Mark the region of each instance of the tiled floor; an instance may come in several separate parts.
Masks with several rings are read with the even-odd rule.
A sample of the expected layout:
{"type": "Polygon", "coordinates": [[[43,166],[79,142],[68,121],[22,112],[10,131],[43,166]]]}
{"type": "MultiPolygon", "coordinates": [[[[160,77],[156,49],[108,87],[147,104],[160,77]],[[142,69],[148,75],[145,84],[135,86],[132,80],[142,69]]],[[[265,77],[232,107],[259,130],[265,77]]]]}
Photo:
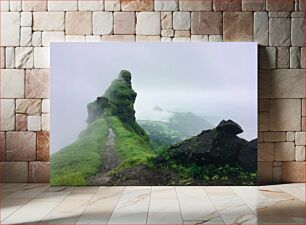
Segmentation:
{"type": "Polygon", "coordinates": [[[305,184],[290,184],[256,187],[51,187],[45,184],[1,184],[1,224],[29,223],[34,224],[274,224],[305,224],[305,184]]]}

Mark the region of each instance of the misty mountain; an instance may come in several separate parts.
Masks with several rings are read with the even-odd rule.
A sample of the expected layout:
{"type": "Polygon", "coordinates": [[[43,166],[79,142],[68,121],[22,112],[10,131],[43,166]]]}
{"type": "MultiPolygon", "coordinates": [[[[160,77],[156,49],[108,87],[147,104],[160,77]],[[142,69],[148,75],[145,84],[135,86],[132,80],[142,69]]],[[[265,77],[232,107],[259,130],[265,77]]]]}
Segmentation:
{"type": "MultiPolygon", "coordinates": [[[[170,117],[168,122],[157,121],[143,120],[137,120],[138,124],[149,134],[151,142],[156,145],[163,145],[174,144],[179,142],[185,139],[196,135],[203,130],[210,129],[214,126],[210,122],[190,112],[185,113],[177,112],[171,112],[172,116],[170,117]]],[[[155,107],[154,110],[161,111],[165,111],[159,107],[155,107]]]]}

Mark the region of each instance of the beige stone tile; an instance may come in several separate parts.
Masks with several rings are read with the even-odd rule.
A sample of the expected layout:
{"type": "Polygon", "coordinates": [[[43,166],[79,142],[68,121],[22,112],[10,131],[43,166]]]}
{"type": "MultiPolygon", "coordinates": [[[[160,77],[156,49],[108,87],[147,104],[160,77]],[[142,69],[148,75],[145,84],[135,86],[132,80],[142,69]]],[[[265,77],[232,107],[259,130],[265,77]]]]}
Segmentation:
{"type": "Polygon", "coordinates": [[[208,35],[191,35],[191,42],[208,42],[208,35]]]}
{"type": "Polygon", "coordinates": [[[188,12],[174,12],[173,15],[173,29],[176,30],[190,30],[191,24],[191,14],[188,12]]]}
{"type": "Polygon", "coordinates": [[[273,176],[273,184],[278,184],[282,182],[282,170],[281,166],[274,166],[274,164],[272,170],[273,176]]]}
{"type": "Polygon", "coordinates": [[[254,41],[258,42],[259,45],[268,46],[269,36],[268,37],[269,32],[268,29],[269,24],[268,21],[268,14],[265,12],[255,12],[254,15],[254,41]]]}
{"type": "Polygon", "coordinates": [[[264,11],[265,9],[265,0],[242,0],[242,10],[245,11],[264,11]]]}
{"type": "Polygon", "coordinates": [[[300,47],[304,46],[304,18],[292,18],[291,23],[291,38],[292,46],[300,46],[300,47]]]}
{"type": "Polygon", "coordinates": [[[22,0],[22,10],[25,11],[46,11],[47,9],[47,1],[41,0],[22,0]]]}
{"type": "Polygon", "coordinates": [[[279,142],[286,141],[286,132],[265,132],[264,135],[264,141],[267,142],[279,142]]]}
{"type": "MultiPolygon", "coordinates": [[[[9,199],[27,198],[34,198],[44,191],[46,191],[49,187],[49,185],[47,184],[31,184],[30,183],[23,185],[21,188],[15,189],[15,191],[5,197],[9,199]]],[[[29,168],[28,167],[28,163],[26,162],[13,162],[15,163],[14,164],[23,163],[21,164],[26,164],[26,168],[29,168]]],[[[26,169],[24,175],[25,173],[28,178],[27,172],[27,169],[26,169]]],[[[19,174],[22,175],[22,173],[19,174]]],[[[9,163],[12,164],[13,164],[13,163],[9,163]]]]}
{"type": "Polygon", "coordinates": [[[276,99],[271,101],[270,118],[270,130],[273,131],[300,131],[301,129],[301,100],[297,99],[276,99]]]}
{"type": "Polygon", "coordinates": [[[179,203],[176,196],[176,192],[174,187],[152,187],[150,204],[147,222],[149,224],[183,224],[180,211],[179,203]]]}
{"type": "Polygon", "coordinates": [[[173,27],[173,17],[171,12],[161,12],[161,28],[164,29],[172,29],[173,27]]]}
{"type": "Polygon", "coordinates": [[[3,221],[3,223],[9,224],[28,223],[37,223],[53,209],[57,205],[62,201],[62,199],[54,200],[37,199],[33,199],[33,200],[29,202],[23,207],[18,210],[12,215],[3,221]]]}
{"type": "Polygon", "coordinates": [[[248,12],[236,12],[232,13],[226,12],[223,15],[223,29],[224,41],[252,41],[253,39],[253,14],[248,12]]]}
{"type": "Polygon", "coordinates": [[[22,1],[20,0],[16,0],[12,1],[12,0],[10,2],[10,11],[13,12],[18,11],[16,12],[21,11],[22,7],[22,1]]]}
{"type": "Polygon", "coordinates": [[[65,38],[65,36],[64,32],[58,31],[60,32],[42,32],[42,45],[45,46],[50,46],[50,43],[53,42],[64,42],[65,38]]]}
{"type": "Polygon", "coordinates": [[[301,49],[298,47],[290,47],[290,68],[297,69],[301,68],[301,49]]]}
{"type": "Polygon", "coordinates": [[[258,115],[258,130],[261,131],[268,131],[269,129],[269,113],[265,112],[260,112],[258,115]]]}
{"type": "Polygon", "coordinates": [[[113,13],[111,12],[93,12],[93,34],[102,35],[108,34],[112,34],[113,30],[113,13]]]}
{"type": "Polygon", "coordinates": [[[50,66],[50,48],[48,47],[35,47],[34,50],[34,68],[38,69],[43,68],[49,68],[50,66]]]}
{"type": "Polygon", "coordinates": [[[38,162],[29,162],[29,182],[38,183],[49,183],[50,181],[50,162],[40,162],[36,161],[38,162]]]}
{"type": "Polygon", "coordinates": [[[229,11],[233,12],[237,11],[241,11],[242,6],[242,2],[239,0],[213,0],[213,7],[214,11],[229,11]]]}
{"type": "Polygon", "coordinates": [[[147,219],[150,197],[151,187],[126,187],[120,199],[117,204],[109,221],[107,222],[110,224],[145,224],[147,219]]]}
{"type": "Polygon", "coordinates": [[[115,12],[114,15],[114,34],[135,34],[136,15],[134,12],[115,12]]]}
{"type": "Polygon", "coordinates": [[[42,102],[42,113],[50,113],[50,100],[48,99],[43,99],[42,102]]]}
{"type": "Polygon", "coordinates": [[[306,141],[305,136],[305,132],[296,132],[295,135],[295,144],[298,145],[304,146],[305,144],[305,139],[306,141]]]}
{"type": "Polygon", "coordinates": [[[41,131],[42,129],[41,120],[41,116],[28,116],[27,118],[28,130],[31,131],[41,131]]]}
{"type": "Polygon", "coordinates": [[[294,142],[295,140],[295,132],[287,132],[287,139],[285,139],[289,142],[294,142]]]}
{"type": "Polygon", "coordinates": [[[77,224],[106,224],[109,220],[118,202],[121,197],[125,187],[99,187],[99,188],[91,200],[88,202],[86,207],[77,222],[77,224]]]}
{"type": "Polygon", "coordinates": [[[1,118],[0,123],[0,130],[3,131],[7,131],[14,130],[15,128],[15,100],[11,99],[0,99],[0,108],[1,106],[0,114],[1,118]]]}
{"type": "Polygon", "coordinates": [[[179,201],[181,211],[183,220],[186,221],[208,221],[220,219],[216,210],[209,198],[203,187],[176,187],[178,201],[179,201]]]}
{"type": "Polygon", "coordinates": [[[305,178],[306,171],[305,170],[305,162],[284,162],[282,168],[283,183],[284,182],[305,182],[306,179],[305,178]]]}
{"type": "Polygon", "coordinates": [[[205,0],[195,1],[191,4],[190,5],[190,0],[179,0],[179,7],[180,11],[212,11],[212,0],[205,0]]]}
{"type": "Polygon", "coordinates": [[[5,161],[5,132],[0,132],[0,162],[5,161]]]}
{"type": "Polygon", "coordinates": [[[172,38],[170,37],[161,37],[161,42],[172,42],[172,38]]]}
{"type": "Polygon", "coordinates": [[[66,35],[65,37],[65,41],[68,42],[84,42],[86,41],[85,36],[86,35],[66,35]]]}
{"type": "Polygon", "coordinates": [[[11,215],[16,211],[21,208],[33,199],[29,198],[28,199],[26,195],[25,198],[13,199],[5,198],[1,200],[1,206],[0,210],[1,216],[1,221],[5,220],[5,219],[11,215]]]}
{"type": "Polygon", "coordinates": [[[26,162],[0,162],[1,168],[1,173],[2,171],[1,178],[1,182],[28,182],[28,163],[26,162]]]}
{"type": "Polygon", "coordinates": [[[272,176],[273,178],[272,171],[272,162],[258,162],[257,179],[259,184],[271,184],[272,182],[272,176]]]}
{"type": "Polygon", "coordinates": [[[1,42],[1,46],[19,46],[20,38],[20,13],[18,12],[1,12],[1,39],[0,37],[1,42]]]}
{"type": "Polygon", "coordinates": [[[25,114],[16,114],[16,131],[27,131],[27,115],[25,114]]]}
{"type": "Polygon", "coordinates": [[[291,195],[297,199],[301,200],[301,201],[305,202],[305,184],[303,183],[297,183],[295,184],[282,184],[277,186],[277,188],[291,195]]]}
{"type": "Polygon", "coordinates": [[[161,26],[160,19],[160,12],[140,12],[137,14],[136,33],[138,35],[160,35],[161,26]],[[150,21],[149,23],[147,22],[150,21]]]}
{"type": "Polygon", "coordinates": [[[24,96],[24,72],[23,70],[11,69],[5,69],[1,70],[1,92],[0,94],[2,98],[23,98],[24,96]]]}
{"type": "Polygon", "coordinates": [[[42,114],[41,118],[42,126],[42,130],[45,131],[50,131],[50,115],[48,114],[42,114]]]}
{"type": "Polygon", "coordinates": [[[259,97],[266,98],[303,98],[305,89],[303,84],[304,82],[304,71],[300,69],[289,69],[291,70],[283,69],[279,69],[275,70],[259,70],[259,97]]]}
{"type": "Polygon", "coordinates": [[[121,7],[120,2],[120,0],[108,0],[104,2],[105,4],[105,11],[120,11],[121,7]]]}
{"type": "Polygon", "coordinates": [[[90,12],[66,12],[65,25],[66,26],[65,29],[67,35],[81,35],[92,34],[92,13],[90,12]]]}
{"type": "Polygon", "coordinates": [[[6,47],[5,50],[5,66],[7,69],[11,69],[15,68],[15,48],[13,47],[6,47]]]}
{"type": "Polygon", "coordinates": [[[191,40],[191,38],[189,37],[175,37],[171,40],[174,42],[190,42],[191,40]]]}
{"type": "Polygon", "coordinates": [[[124,42],[122,41],[127,42],[135,42],[136,38],[135,35],[103,35],[102,37],[102,41],[115,41],[124,42]]]}
{"type": "Polygon", "coordinates": [[[81,11],[100,11],[104,9],[104,1],[102,0],[78,0],[78,9],[81,11]]]}
{"type": "Polygon", "coordinates": [[[290,18],[270,18],[269,21],[269,45],[272,46],[290,46],[291,41],[290,40],[290,18]]]}
{"type": "Polygon", "coordinates": [[[6,157],[7,161],[32,161],[36,159],[36,133],[32,132],[8,132],[6,135],[6,157]]]}
{"type": "Polygon", "coordinates": [[[121,0],[121,7],[122,11],[152,11],[154,8],[154,1],[152,0],[121,0]]]}
{"type": "Polygon", "coordinates": [[[198,35],[209,34],[222,34],[222,26],[223,28],[222,21],[223,23],[222,13],[216,12],[192,12],[191,17],[191,33],[194,34],[198,35]]]}
{"type": "Polygon", "coordinates": [[[175,31],[174,37],[175,36],[176,37],[186,37],[190,38],[191,34],[190,36],[190,31],[189,30],[187,31],[175,31]]]}
{"type": "Polygon", "coordinates": [[[2,69],[6,67],[6,58],[5,60],[6,56],[6,49],[4,47],[0,47],[0,69],[2,69]]]}
{"type": "Polygon", "coordinates": [[[78,9],[78,0],[72,0],[66,1],[62,0],[48,0],[48,11],[77,11],[78,9]]]}
{"type": "Polygon", "coordinates": [[[41,69],[36,69],[32,70],[27,70],[26,73],[26,98],[48,98],[49,96],[49,70],[41,69]]]}
{"type": "Polygon", "coordinates": [[[32,40],[32,28],[30,27],[21,27],[20,45],[21,46],[31,46],[32,40]]]}
{"type": "Polygon", "coordinates": [[[21,12],[21,26],[30,27],[32,26],[32,13],[30,12],[21,12]]]}
{"type": "Polygon", "coordinates": [[[258,161],[274,161],[274,143],[258,143],[258,161]]]}
{"type": "Polygon", "coordinates": [[[159,36],[151,36],[137,35],[136,38],[136,42],[160,42],[161,37],[159,36]]]}
{"type": "Polygon", "coordinates": [[[38,47],[42,46],[42,32],[40,31],[35,31],[37,32],[33,32],[32,37],[32,44],[34,47],[38,47]]]}
{"type": "Polygon", "coordinates": [[[5,12],[9,11],[9,0],[2,0],[4,1],[0,1],[0,8],[1,12],[5,12]]]}
{"type": "Polygon", "coordinates": [[[41,100],[39,99],[17,99],[16,102],[16,113],[25,113],[29,115],[37,115],[41,113],[41,100]]]}
{"type": "MultiPolygon", "coordinates": [[[[71,192],[67,197],[66,197],[64,201],[60,202],[60,204],[56,205],[51,212],[50,212],[39,222],[42,224],[75,224],[84,210],[88,203],[90,201],[94,194],[95,193],[84,193],[81,198],[75,198],[71,192]]],[[[87,191],[85,187],[84,190],[86,190],[87,191]]]]}
{"type": "Polygon", "coordinates": [[[277,68],[285,68],[285,69],[290,67],[290,52],[289,47],[277,47],[277,68]]]}
{"type": "Polygon", "coordinates": [[[19,69],[22,68],[33,68],[33,48],[31,47],[19,47],[15,48],[15,67],[19,69]]]}
{"type": "Polygon", "coordinates": [[[174,35],[174,30],[172,29],[169,29],[165,30],[161,30],[161,36],[164,37],[173,37],[174,35]]]}
{"type": "Polygon", "coordinates": [[[101,36],[99,35],[86,35],[85,37],[85,41],[88,42],[100,42],[101,40],[101,36]]]}
{"type": "Polygon", "coordinates": [[[306,155],[305,150],[305,146],[296,146],[295,149],[295,161],[305,161],[305,153],[306,155]]]}
{"type": "Polygon", "coordinates": [[[292,13],[289,12],[269,12],[269,17],[272,18],[290,18],[290,14],[292,13]]]}
{"type": "Polygon", "coordinates": [[[177,0],[169,0],[167,1],[154,1],[154,10],[157,11],[178,11],[179,3],[178,5],[179,1],[177,0]]]}
{"type": "Polygon", "coordinates": [[[209,42],[223,42],[223,36],[221,35],[209,35],[209,42]]]}
{"type": "Polygon", "coordinates": [[[37,147],[37,151],[36,156],[38,161],[49,161],[50,159],[50,140],[49,142],[50,137],[49,132],[43,131],[41,132],[37,132],[37,144],[36,142],[37,147]]]}
{"type": "Polygon", "coordinates": [[[64,24],[64,20],[65,20],[64,16],[64,12],[34,12],[33,15],[33,30],[36,31],[63,31],[65,27],[64,24]]]}
{"type": "Polygon", "coordinates": [[[294,0],[279,1],[271,0],[267,0],[266,3],[266,7],[268,11],[293,11],[294,7],[294,0]]]}
{"type": "Polygon", "coordinates": [[[275,160],[278,161],[294,161],[295,157],[295,149],[294,142],[278,142],[280,143],[275,143],[275,160]]]}

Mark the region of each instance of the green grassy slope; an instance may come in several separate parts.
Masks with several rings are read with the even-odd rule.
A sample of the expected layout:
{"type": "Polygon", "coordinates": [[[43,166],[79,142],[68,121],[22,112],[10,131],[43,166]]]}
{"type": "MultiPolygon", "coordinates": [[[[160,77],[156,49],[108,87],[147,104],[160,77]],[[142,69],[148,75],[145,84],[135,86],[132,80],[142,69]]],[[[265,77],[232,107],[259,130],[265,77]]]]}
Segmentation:
{"type": "Polygon", "coordinates": [[[151,149],[151,147],[145,137],[141,136],[127,128],[124,125],[121,120],[114,116],[107,118],[108,123],[113,130],[115,134],[115,148],[118,155],[121,160],[121,163],[118,169],[122,169],[134,166],[140,164],[147,164],[150,158],[154,157],[154,153],[151,149]]]}
{"type": "Polygon", "coordinates": [[[72,144],[64,148],[60,151],[56,153],[51,156],[51,185],[87,185],[86,178],[90,176],[95,175],[97,171],[101,165],[101,151],[105,146],[108,134],[108,127],[104,118],[100,118],[88,126],[80,135],[78,140],[72,144]]]}

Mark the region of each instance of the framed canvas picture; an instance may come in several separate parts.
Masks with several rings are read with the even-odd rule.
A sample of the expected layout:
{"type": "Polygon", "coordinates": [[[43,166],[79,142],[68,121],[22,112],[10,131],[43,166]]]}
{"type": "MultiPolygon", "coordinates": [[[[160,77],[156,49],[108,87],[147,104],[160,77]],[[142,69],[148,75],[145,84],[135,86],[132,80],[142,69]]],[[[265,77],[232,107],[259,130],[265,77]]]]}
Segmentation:
{"type": "Polygon", "coordinates": [[[256,184],[257,158],[257,44],[253,43],[110,43],[51,43],[51,185],[252,185],[256,184]]]}

